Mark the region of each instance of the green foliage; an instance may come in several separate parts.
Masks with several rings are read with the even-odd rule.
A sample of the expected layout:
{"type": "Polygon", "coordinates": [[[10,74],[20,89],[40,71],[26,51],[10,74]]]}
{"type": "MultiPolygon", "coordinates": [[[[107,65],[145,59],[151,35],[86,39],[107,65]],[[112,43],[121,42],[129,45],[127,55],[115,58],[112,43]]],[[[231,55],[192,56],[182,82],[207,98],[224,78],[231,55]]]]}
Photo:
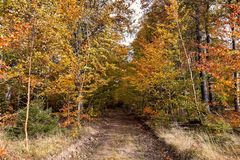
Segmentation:
{"type": "MultiPolygon", "coordinates": [[[[6,112],[7,110],[7,105],[5,96],[4,91],[6,90],[1,90],[0,93],[0,114],[2,114],[6,112]]],[[[3,85],[0,85],[1,88],[4,88],[3,85]]]]}
{"type": "Polygon", "coordinates": [[[153,121],[152,119],[152,124],[156,126],[162,126],[167,128],[168,127],[169,127],[172,122],[173,122],[170,116],[162,112],[160,112],[160,114],[158,116],[154,117],[153,121]]]}
{"type": "Polygon", "coordinates": [[[231,131],[232,129],[231,125],[224,120],[224,119],[210,115],[212,116],[208,116],[205,120],[203,124],[204,128],[208,131],[215,133],[222,133],[231,131]]]}
{"type": "Polygon", "coordinates": [[[86,113],[91,117],[98,117],[96,116],[100,115],[101,111],[101,108],[99,107],[89,107],[86,109],[86,113]]]}
{"type": "MultiPolygon", "coordinates": [[[[44,110],[43,107],[44,103],[42,101],[36,100],[37,101],[32,101],[29,112],[29,119],[28,132],[30,137],[35,137],[35,136],[51,132],[57,127],[58,117],[53,116],[51,115],[51,111],[50,109],[44,110]]],[[[10,137],[23,137],[24,135],[24,126],[26,115],[26,109],[22,109],[24,110],[20,110],[19,114],[18,114],[16,122],[16,126],[6,129],[10,137]]]]}

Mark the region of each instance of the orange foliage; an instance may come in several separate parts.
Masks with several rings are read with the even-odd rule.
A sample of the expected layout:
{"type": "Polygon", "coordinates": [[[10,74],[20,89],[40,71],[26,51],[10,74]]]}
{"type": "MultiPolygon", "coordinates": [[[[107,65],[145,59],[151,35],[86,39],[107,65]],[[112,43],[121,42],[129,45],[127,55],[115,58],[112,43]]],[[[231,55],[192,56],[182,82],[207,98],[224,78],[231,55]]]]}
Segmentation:
{"type": "MultiPolygon", "coordinates": [[[[1,59],[0,61],[0,79],[4,79],[5,77],[5,73],[6,71],[9,67],[5,65],[5,64],[1,59]]],[[[0,45],[0,47],[1,47],[1,46],[0,45]]]]}
{"type": "MultiPolygon", "coordinates": [[[[27,23],[23,24],[15,24],[12,29],[13,31],[11,33],[7,33],[6,35],[1,34],[0,37],[0,49],[4,49],[10,47],[8,48],[12,48],[18,44],[16,44],[21,37],[22,39],[24,34],[25,35],[30,27],[31,26],[27,23]]],[[[6,76],[6,72],[8,68],[9,70],[9,66],[7,66],[1,59],[0,61],[0,79],[4,79],[6,76]]],[[[2,58],[1,56],[0,58],[2,58]]]]}
{"type": "Polygon", "coordinates": [[[148,116],[155,116],[159,114],[158,112],[154,110],[150,107],[145,107],[143,113],[148,116]]]}
{"type": "Polygon", "coordinates": [[[61,125],[64,127],[73,126],[79,125],[76,122],[77,114],[78,116],[78,111],[74,110],[74,106],[70,104],[66,104],[60,111],[62,112],[58,114],[62,117],[63,117],[64,121],[61,125]]]}
{"type": "Polygon", "coordinates": [[[0,35],[0,48],[10,47],[14,47],[13,46],[21,37],[22,39],[24,34],[25,36],[28,32],[30,28],[30,25],[27,23],[23,23],[25,24],[15,24],[12,29],[13,31],[10,33],[6,33],[6,35],[0,35]]]}
{"type": "Polygon", "coordinates": [[[240,113],[232,111],[226,111],[226,113],[224,113],[224,118],[230,123],[232,127],[240,127],[240,113]]]}
{"type": "Polygon", "coordinates": [[[0,158],[4,158],[2,157],[6,156],[7,153],[5,149],[1,148],[0,149],[0,158]]]}
{"type": "Polygon", "coordinates": [[[17,114],[17,113],[13,114],[5,114],[0,117],[0,126],[11,126],[15,125],[17,114]]]}
{"type": "Polygon", "coordinates": [[[63,119],[64,120],[61,125],[63,126],[61,127],[68,127],[72,126],[74,127],[79,126],[77,119],[78,119],[78,115],[81,117],[79,117],[80,120],[86,120],[91,121],[92,119],[89,115],[85,114],[81,114],[79,115],[79,114],[78,110],[75,109],[75,105],[67,104],[60,110],[61,112],[62,113],[58,113],[63,119]]]}
{"type": "Polygon", "coordinates": [[[81,120],[86,120],[90,121],[93,120],[88,114],[81,114],[80,117],[81,120]]]}

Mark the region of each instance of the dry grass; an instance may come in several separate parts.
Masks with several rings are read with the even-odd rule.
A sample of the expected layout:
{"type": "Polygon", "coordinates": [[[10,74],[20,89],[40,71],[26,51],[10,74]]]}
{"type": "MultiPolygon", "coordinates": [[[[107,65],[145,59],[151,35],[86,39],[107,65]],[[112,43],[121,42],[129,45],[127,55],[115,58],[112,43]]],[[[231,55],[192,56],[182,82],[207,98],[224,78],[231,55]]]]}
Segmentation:
{"type": "Polygon", "coordinates": [[[56,133],[58,134],[43,137],[39,137],[33,140],[31,140],[30,145],[30,149],[29,153],[26,153],[23,140],[12,140],[8,139],[2,130],[0,130],[0,147],[4,152],[4,158],[11,159],[40,159],[46,157],[46,156],[55,154],[60,152],[65,148],[71,144],[73,140],[71,137],[68,137],[62,133],[56,133]]]}
{"type": "Polygon", "coordinates": [[[222,135],[221,138],[213,136],[214,135],[210,136],[205,133],[199,133],[192,131],[187,131],[182,129],[178,127],[171,129],[157,129],[157,133],[169,144],[173,146],[182,153],[191,153],[195,159],[217,160],[236,160],[240,159],[240,137],[236,135],[228,134],[222,135]]]}

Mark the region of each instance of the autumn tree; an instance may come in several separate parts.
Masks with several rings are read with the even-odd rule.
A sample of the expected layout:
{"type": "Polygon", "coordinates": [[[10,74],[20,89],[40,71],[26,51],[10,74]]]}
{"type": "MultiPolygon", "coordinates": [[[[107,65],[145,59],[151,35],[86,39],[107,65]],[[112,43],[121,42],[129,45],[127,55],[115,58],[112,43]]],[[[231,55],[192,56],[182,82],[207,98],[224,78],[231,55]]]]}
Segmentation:
{"type": "Polygon", "coordinates": [[[236,78],[237,72],[239,67],[237,61],[239,52],[237,49],[236,39],[238,38],[238,22],[238,10],[237,3],[233,2],[233,4],[229,4],[229,2],[220,5],[221,10],[223,14],[217,18],[215,27],[210,30],[210,32],[212,35],[212,43],[206,47],[208,53],[208,57],[203,65],[205,70],[209,72],[215,80],[213,87],[214,93],[217,97],[215,97],[216,100],[222,102],[224,106],[234,105],[237,112],[238,110],[238,90],[238,78],[236,78]],[[232,75],[236,76],[233,80],[232,75]],[[234,104],[231,102],[235,101],[234,104]],[[233,90],[235,87],[235,91],[233,90]],[[235,93],[234,95],[231,93],[235,93]]]}
{"type": "Polygon", "coordinates": [[[189,53],[185,45],[185,40],[183,37],[183,26],[180,25],[186,17],[181,15],[178,12],[178,4],[173,1],[169,2],[157,2],[152,5],[151,10],[147,15],[143,23],[142,28],[138,34],[136,39],[133,44],[134,56],[133,64],[136,68],[136,75],[130,79],[133,86],[135,86],[137,90],[141,92],[146,102],[143,107],[147,105],[156,109],[165,111],[166,114],[173,115],[180,115],[181,112],[187,112],[189,118],[193,115],[198,113],[199,102],[198,104],[195,82],[193,78],[193,70],[189,53]]]}
{"type": "MultiPolygon", "coordinates": [[[[10,48],[4,52],[6,57],[10,56],[13,51],[15,58],[10,61],[15,61],[11,69],[12,75],[13,75],[12,79],[15,79],[24,85],[27,84],[27,112],[29,109],[30,101],[33,97],[37,97],[41,93],[36,94],[32,94],[34,90],[39,90],[40,87],[44,87],[44,82],[46,82],[47,74],[49,73],[49,69],[48,64],[50,65],[52,60],[50,57],[57,53],[57,57],[62,53],[66,54],[68,49],[67,44],[63,45],[64,40],[66,40],[67,32],[61,32],[59,31],[65,27],[61,26],[59,17],[56,13],[56,3],[39,1],[34,1],[31,3],[27,1],[21,2],[22,1],[18,1],[8,4],[5,13],[4,11],[3,25],[5,29],[5,32],[10,31],[16,29],[11,27],[12,19],[16,24],[21,23],[28,24],[25,27],[26,34],[20,38],[22,39],[16,43],[13,41],[11,42],[14,47],[10,48]],[[40,63],[44,63],[47,65],[39,67],[40,63]],[[52,24],[50,29],[47,24],[52,24]],[[55,16],[51,14],[55,14],[55,16]]],[[[26,140],[26,147],[28,151],[28,137],[27,130],[29,113],[25,112],[27,113],[25,124],[26,140]]]]}

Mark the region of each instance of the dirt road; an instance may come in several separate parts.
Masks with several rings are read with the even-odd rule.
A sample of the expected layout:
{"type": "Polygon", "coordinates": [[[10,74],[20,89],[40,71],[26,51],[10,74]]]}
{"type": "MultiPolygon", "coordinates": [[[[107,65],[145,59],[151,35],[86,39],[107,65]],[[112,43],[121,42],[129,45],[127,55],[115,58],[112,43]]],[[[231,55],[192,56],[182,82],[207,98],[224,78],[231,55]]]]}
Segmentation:
{"type": "Polygon", "coordinates": [[[98,131],[93,133],[88,139],[78,143],[73,146],[69,153],[65,153],[64,156],[55,157],[54,159],[69,159],[92,160],[166,160],[173,159],[171,153],[169,153],[165,146],[149,131],[145,129],[141,123],[132,115],[127,113],[120,110],[111,110],[105,117],[100,120],[95,129],[98,131]]]}

